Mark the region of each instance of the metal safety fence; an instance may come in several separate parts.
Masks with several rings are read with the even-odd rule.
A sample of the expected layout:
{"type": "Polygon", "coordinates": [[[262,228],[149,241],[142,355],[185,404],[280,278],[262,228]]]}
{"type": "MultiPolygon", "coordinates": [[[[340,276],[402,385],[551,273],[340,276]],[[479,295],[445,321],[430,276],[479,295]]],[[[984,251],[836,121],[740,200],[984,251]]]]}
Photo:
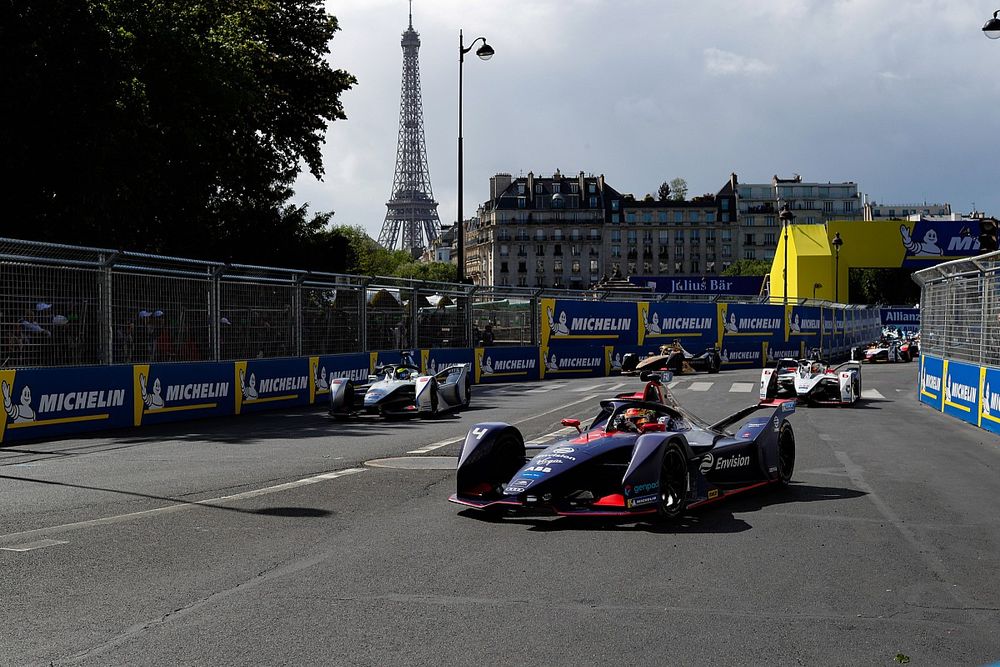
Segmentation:
{"type": "MultiPolygon", "coordinates": [[[[767,298],[661,295],[643,288],[571,290],[476,286],[213,262],[124,251],[0,238],[0,367],[14,368],[230,360],[332,354],[412,348],[455,348],[539,345],[541,298],[598,301],[726,301],[768,304],[767,298]]],[[[822,305],[828,302],[795,300],[795,305],[822,305]]]]}
{"type": "Polygon", "coordinates": [[[921,351],[944,358],[996,366],[1000,364],[1000,252],[993,252],[976,257],[943,263],[914,273],[914,280],[921,285],[921,351]]]}

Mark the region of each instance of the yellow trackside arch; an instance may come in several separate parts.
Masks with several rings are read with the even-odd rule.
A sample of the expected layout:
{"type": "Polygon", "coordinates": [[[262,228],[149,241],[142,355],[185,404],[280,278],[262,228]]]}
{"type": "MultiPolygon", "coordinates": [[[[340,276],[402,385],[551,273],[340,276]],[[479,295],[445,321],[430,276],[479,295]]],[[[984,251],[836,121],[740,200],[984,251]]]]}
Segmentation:
{"type": "MultiPolygon", "coordinates": [[[[895,220],[881,221],[834,221],[824,224],[791,224],[788,230],[788,298],[813,298],[814,285],[821,284],[815,291],[816,298],[833,301],[838,292],[835,281],[835,253],[831,241],[839,231],[843,243],[839,255],[839,296],[841,302],[849,303],[848,278],[850,268],[900,268],[907,252],[900,239],[900,225],[906,225],[912,229],[914,223],[895,220]]],[[[782,230],[771,269],[769,286],[771,298],[780,300],[783,295],[784,283],[783,279],[785,246],[785,236],[782,230]]]]}

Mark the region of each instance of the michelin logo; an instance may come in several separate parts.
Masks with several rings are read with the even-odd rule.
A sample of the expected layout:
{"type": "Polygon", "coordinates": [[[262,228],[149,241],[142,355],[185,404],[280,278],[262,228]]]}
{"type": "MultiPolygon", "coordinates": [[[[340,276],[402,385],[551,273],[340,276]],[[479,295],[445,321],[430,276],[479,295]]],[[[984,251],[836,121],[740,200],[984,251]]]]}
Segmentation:
{"type": "Polygon", "coordinates": [[[940,256],[944,254],[941,248],[937,245],[938,239],[937,233],[934,229],[930,229],[925,232],[922,241],[918,241],[912,238],[910,230],[904,225],[900,225],[900,231],[904,247],[911,253],[916,256],[940,256]]]}
{"type": "Polygon", "coordinates": [[[558,321],[554,320],[552,308],[548,308],[547,312],[550,334],[553,335],[570,335],[570,330],[567,325],[567,317],[565,311],[563,311],[559,314],[558,321]]]}
{"type": "Polygon", "coordinates": [[[535,369],[537,365],[536,360],[532,358],[528,359],[523,358],[519,359],[499,360],[493,361],[490,356],[486,356],[481,362],[480,367],[481,371],[484,375],[488,375],[496,373],[517,372],[526,372],[535,369]]]}
{"type": "MultiPolygon", "coordinates": [[[[114,389],[47,394],[43,394],[39,401],[38,413],[60,412],[89,410],[123,406],[125,402],[125,389],[114,389]]],[[[11,388],[5,380],[0,387],[3,397],[4,408],[11,423],[20,423],[35,422],[37,415],[31,406],[32,394],[29,386],[23,387],[18,398],[18,402],[14,403],[11,394],[11,388]]]]}
{"type": "Polygon", "coordinates": [[[982,400],[982,414],[987,417],[991,417],[996,418],[1000,417],[1000,393],[993,393],[988,382],[985,385],[982,400]]]}
{"type": "Polygon", "coordinates": [[[723,349],[720,355],[721,363],[731,363],[748,362],[756,361],[759,357],[760,352],[754,351],[744,351],[729,353],[727,349],[723,349]]]}
{"type": "Polygon", "coordinates": [[[977,403],[978,389],[961,383],[953,382],[949,374],[945,389],[945,400],[951,403],[955,398],[968,403],[977,403]]]}
{"type": "Polygon", "coordinates": [[[603,361],[599,358],[564,358],[561,360],[557,360],[554,352],[546,362],[546,370],[554,371],[589,368],[600,366],[603,361]]]}
{"type": "Polygon", "coordinates": [[[162,389],[160,379],[158,378],[154,380],[152,392],[147,391],[147,379],[143,374],[139,374],[139,380],[140,390],[142,399],[145,405],[148,410],[155,410],[162,409],[165,404],[164,400],[161,394],[162,389]]]}

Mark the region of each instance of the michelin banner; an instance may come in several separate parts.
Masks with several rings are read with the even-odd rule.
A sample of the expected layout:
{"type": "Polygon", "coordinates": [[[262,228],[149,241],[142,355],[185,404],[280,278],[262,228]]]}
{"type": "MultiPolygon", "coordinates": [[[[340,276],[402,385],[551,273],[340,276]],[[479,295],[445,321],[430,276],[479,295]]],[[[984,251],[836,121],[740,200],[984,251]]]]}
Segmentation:
{"type": "MultiPolygon", "coordinates": [[[[718,312],[717,344],[720,350],[729,347],[737,348],[737,341],[749,341],[756,340],[756,346],[759,350],[761,340],[787,340],[785,335],[787,318],[784,305],[734,304],[720,303],[716,304],[718,312]]],[[[738,347],[747,347],[741,343],[738,347]]]]}
{"type": "Polygon", "coordinates": [[[279,407],[286,407],[309,404],[312,400],[310,358],[303,357],[282,359],[259,359],[234,362],[235,414],[249,413],[279,407]]]}
{"type": "Polygon", "coordinates": [[[133,411],[133,425],[138,426],[207,417],[233,415],[235,410],[233,363],[223,363],[133,365],[132,399],[133,411]]]}
{"type": "Polygon", "coordinates": [[[1000,434],[1000,369],[991,367],[980,367],[980,392],[981,398],[978,421],[979,426],[994,433],[1000,434]]]}
{"type": "Polygon", "coordinates": [[[603,377],[605,364],[606,352],[604,347],[591,345],[567,348],[553,349],[542,347],[540,351],[540,375],[542,379],[603,377]]]}
{"type": "Polygon", "coordinates": [[[718,312],[715,303],[642,302],[638,304],[640,327],[638,331],[638,344],[655,347],[678,340],[690,352],[698,354],[715,345],[718,312]]]}
{"type": "Polygon", "coordinates": [[[330,387],[333,379],[340,378],[350,380],[357,384],[367,384],[371,363],[371,359],[368,353],[354,354],[314,356],[309,358],[309,366],[311,373],[310,403],[317,404],[322,404],[329,401],[330,387]]]}
{"type": "Polygon", "coordinates": [[[980,412],[979,397],[980,366],[951,360],[945,360],[943,366],[944,383],[943,392],[943,409],[944,413],[978,426],[978,416],[980,412]]]}
{"type": "Polygon", "coordinates": [[[422,368],[423,372],[435,374],[450,366],[462,364],[473,364],[474,360],[474,350],[466,348],[460,349],[438,348],[421,350],[422,368]]]}
{"type": "Polygon", "coordinates": [[[614,302],[541,299],[541,336],[542,346],[555,348],[570,345],[593,345],[638,344],[639,318],[637,302],[614,302]]]}
{"type": "Polygon", "coordinates": [[[128,366],[11,370],[0,370],[0,392],[3,402],[3,411],[0,415],[0,443],[68,435],[89,431],[102,430],[131,426],[133,421],[132,367],[128,366]]]}
{"type": "Polygon", "coordinates": [[[942,409],[942,392],[944,363],[942,359],[926,355],[921,355],[920,360],[919,388],[918,397],[920,401],[939,411],[942,409]]]}
{"type": "Polygon", "coordinates": [[[477,384],[482,383],[513,382],[536,381],[541,379],[540,370],[539,347],[498,347],[476,348],[474,352],[475,359],[474,370],[474,380],[477,384]]]}

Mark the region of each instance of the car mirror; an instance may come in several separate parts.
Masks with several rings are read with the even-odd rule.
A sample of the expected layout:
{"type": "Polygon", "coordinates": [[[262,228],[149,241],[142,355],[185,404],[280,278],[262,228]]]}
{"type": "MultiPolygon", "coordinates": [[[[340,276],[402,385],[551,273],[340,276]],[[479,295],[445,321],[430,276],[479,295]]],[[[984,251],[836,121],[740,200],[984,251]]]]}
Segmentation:
{"type": "Polygon", "coordinates": [[[581,424],[580,420],[576,419],[562,419],[561,424],[566,427],[570,427],[575,428],[580,433],[582,433],[581,424]]]}
{"type": "Polygon", "coordinates": [[[662,432],[666,431],[666,424],[655,423],[649,423],[641,425],[641,433],[658,432],[662,432]]]}

